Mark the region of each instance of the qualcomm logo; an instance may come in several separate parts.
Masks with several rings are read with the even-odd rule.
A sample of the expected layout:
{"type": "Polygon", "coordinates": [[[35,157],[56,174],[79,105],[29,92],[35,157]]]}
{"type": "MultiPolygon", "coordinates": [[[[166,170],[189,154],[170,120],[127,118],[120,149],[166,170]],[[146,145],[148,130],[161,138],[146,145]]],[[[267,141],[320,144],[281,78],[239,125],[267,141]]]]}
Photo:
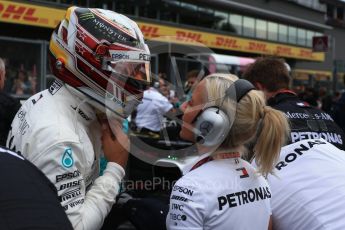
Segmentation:
{"type": "Polygon", "coordinates": [[[69,168],[73,166],[74,162],[72,155],[72,149],[70,148],[66,148],[68,149],[65,149],[62,159],[62,165],[67,168],[69,168]]]}

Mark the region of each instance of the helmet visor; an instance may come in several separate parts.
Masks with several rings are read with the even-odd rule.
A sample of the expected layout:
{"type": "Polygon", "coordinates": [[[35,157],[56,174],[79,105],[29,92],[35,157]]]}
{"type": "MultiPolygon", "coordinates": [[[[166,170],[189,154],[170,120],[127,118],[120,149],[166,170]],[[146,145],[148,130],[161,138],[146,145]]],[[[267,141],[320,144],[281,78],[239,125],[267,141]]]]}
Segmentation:
{"type": "Polygon", "coordinates": [[[110,61],[110,65],[108,67],[112,72],[113,73],[125,76],[131,78],[149,83],[151,81],[150,78],[150,62],[146,61],[134,61],[122,60],[118,60],[116,61],[110,61]]]}
{"type": "Polygon", "coordinates": [[[146,89],[150,82],[150,62],[146,61],[138,61],[120,60],[115,61],[107,61],[107,70],[111,72],[111,76],[108,81],[107,88],[106,96],[108,103],[107,107],[122,117],[128,117],[132,112],[141,102],[143,95],[144,90],[146,89]]]}
{"type": "Polygon", "coordinates": [[[143,95],[142,91],[137,90],[135,95],[134,93],[133,95],[133,91],[131,92],[125,89],[133,88],[130,84],[130,81],[124,82],[124,86],[120,86],[115,82],[109,79],[108,83],[105,98],[105,103],[107,108],[114,112],[119,116],[123,118],[127,118],[141,102],[143,95]]]}

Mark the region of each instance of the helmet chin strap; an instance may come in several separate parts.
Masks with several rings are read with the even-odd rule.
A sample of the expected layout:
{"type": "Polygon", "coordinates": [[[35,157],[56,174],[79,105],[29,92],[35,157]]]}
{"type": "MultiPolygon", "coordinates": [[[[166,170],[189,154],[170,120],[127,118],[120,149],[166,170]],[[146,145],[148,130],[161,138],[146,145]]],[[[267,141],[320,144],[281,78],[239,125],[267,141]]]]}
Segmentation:
{"type": "Polygon", "coordinates": [[[85,95],[80,92],[74,88],[65,83],[66,84],[64,84],[69,92],[73,95],[79,98],[81,101],[77,106],[74,113],[73,120],[74,128],[76,133],[79,138],[80,141],[81,136],[79,134],[79,130],[77,126],[77,117],[79,109],[83,104],[91,100],[85,95]]]}
{"type": "Polygon", "coordinates": [[[69,92],[78,97],[78,98],[82,100],[87,99],[89,98],[84,94],[78,90],[71,86],[65,83],[64,84],[68,90],[69,92]]]}
{"type": "MultiPolygon", "coordinates": [[[[104,115],[105,113],[108,118],[112,118],[117,120],[122,121],[125,119],[112,110],[112,108],[108,108],[107,104],[111,105],[110,101],[109,103],[105,102],[105,104],[104,104],[100,102],[108,99],[104,98],[103,98],[98,95],[93,95],[94,100],[93,98],[92,100],[89,96],[87,96],[89,92],[88,91],[82,92],[79,90],[67,84],[65,84],[67,88],[71,93],[77,97],[82,100],[82,103],[88,103],[91,107],[95,109],[96,114],[103,113],[104,115]]],[[[77,106],[80,107],[81,104],[77,106]]]]}

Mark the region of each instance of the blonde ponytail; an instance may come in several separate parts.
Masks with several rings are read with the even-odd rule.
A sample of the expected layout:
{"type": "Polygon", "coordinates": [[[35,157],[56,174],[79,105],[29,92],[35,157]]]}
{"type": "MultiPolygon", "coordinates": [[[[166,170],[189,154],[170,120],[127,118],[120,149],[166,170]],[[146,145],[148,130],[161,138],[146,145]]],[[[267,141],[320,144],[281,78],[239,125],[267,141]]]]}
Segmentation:
{"type": "Polygon", "coordinates": [[[258,165],[258,169],[261,174],[266,175],[271,172],[274,165],[279,157],[281,147],[286,143],[288,135],[290,130],[288,121],[283,113],[268,106],[264,106],[261,124],[258,131],[257,136],[256,142],[254,146],[256,164],[258,165]]]}

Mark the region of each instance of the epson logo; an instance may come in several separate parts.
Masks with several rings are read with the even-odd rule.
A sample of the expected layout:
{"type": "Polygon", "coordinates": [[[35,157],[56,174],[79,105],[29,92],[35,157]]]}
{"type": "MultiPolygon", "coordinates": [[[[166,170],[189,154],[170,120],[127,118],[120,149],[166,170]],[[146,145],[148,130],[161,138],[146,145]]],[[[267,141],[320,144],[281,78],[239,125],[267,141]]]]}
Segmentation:
{"type": "Polygon", "coordinates": [[[173,187],[173,191],[179,191],[177,192],[181,193],[191,196],[193,195],[194,191],[190,190],[191,189],[186,188],[176,185],[173,187]]]}
{"type": "Polygon", "coordinates": [[[112,53],[112,58],[115,59],[130,59],[130,56],[128,54],[114,53],[113,55],[112,53]]]}
{"type": "Polygon", "coordinates": [[[77,170],[73,172],[60,175],[57,175],[56,178],[56,182],[58,182],[69,179],[72,179],[81,175],[80,171],[78,170],[77,170]]]}

